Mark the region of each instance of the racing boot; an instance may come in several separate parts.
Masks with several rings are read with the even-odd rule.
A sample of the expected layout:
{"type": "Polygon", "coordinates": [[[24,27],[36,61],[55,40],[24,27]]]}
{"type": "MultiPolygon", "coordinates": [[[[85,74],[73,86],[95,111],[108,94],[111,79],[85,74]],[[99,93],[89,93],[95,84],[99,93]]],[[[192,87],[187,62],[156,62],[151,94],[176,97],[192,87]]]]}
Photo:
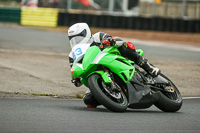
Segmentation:
{"type": "Polygon", "coordinates": [[[86,104],[87,108],[95,108],[100,105],[101,105],[94,97],[90,91],[91,90],[87,90],[83,98],[84,103],[86,104]]]}
{"type": "Polygon", "coordinates": [[[155,78],[156,77],[160,74],[161,70],[160,72],[160,69],[152,65],[148,62],[148,60],[141,56],[140,60],[138,61],[138,65],[142,68],[153,77],[155,78]]]}

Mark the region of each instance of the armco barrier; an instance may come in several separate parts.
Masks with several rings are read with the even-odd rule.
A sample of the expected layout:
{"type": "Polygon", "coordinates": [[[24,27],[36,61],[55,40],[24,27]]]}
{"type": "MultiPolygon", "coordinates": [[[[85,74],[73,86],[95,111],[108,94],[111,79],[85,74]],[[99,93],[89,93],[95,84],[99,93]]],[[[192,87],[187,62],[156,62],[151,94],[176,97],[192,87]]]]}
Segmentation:
{"type": "Polygon", "coordinates": [[[58,9],[46,8],[26,8],[28,7],[20,9],[21,8],[0,8],[0,22],[11,22],[20,23],[20,21],[22,25],[47,26],[50,27],[56,27],[57,25],[64,26],[70,26],[75,23],[80,22],[84,22],[88,23],[90,27],[111,28],[131,29],[144,30],[160,31],[175,32],[185,32],[200,33],[200,20],[186,20],[175,18],[169,18],[153,17],[149,18],[143,17],[135,17],[113,16],[105,15],[83,14],[76,14],[61,12],[60,12],[58,16],[58,9]]]}
{"type": "Polygon", "coordinates": [[[41,26],[56,27],[57,25],[58,13],[58,9],[48,8],[32,8],[24,7],[26,8],[22,8],[21,15],[21,25],[28,25],[37,26],[41,26]]]}
{"type": "Polygon", "coordinates": [[[19,8],[0,8],[0,22],[9,22],[20,23],[21,13],[21,9],[19,8]]]}
{"type": "Polygon", "coordinates": [[[115,16],[101,15],[81,14],[59,13],[59,14],[58,21],[58,25],[63,26],[70,26],[75,23],[80,22],[84,22],[88,23],[90,27],[110,28],[132,29],[143,30],[161,31],[174,32],[187,32],[200,33],[200,20],[186,20],[174,18],[169,18],[153,17],[149,18],[143,17],[133,17],[115,16]]]}

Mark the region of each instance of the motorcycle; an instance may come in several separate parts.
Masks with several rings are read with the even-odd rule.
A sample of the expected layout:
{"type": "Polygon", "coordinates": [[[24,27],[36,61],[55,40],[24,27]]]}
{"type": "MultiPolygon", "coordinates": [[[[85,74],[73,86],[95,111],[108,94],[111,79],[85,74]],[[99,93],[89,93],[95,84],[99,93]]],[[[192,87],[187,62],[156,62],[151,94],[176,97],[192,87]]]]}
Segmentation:
{"type": "MultiPolygon", "coordinates": [[[[173,82],[162,73],[155,78],[154,78],[141,68],[132,61],[128,59],[121,56],[117,48],[109,46],[108,47],[96,46],[90,46],[90,44],[78,44],[72,48],[74,62],[71,70],[71,74],[73,78],[80,78],[82,83],[89,88],[93,95],[97,100],[98,102],[111,111],[116,112],[124,112],[127,108],[138,109],[145,109],[150,107],[154,105],[161,110],[165,112],[176,112],[181,108],[182,104],[182,97],[178,89],[173,82]]],[[[135,51],[143,57],[143,52],[140,48],[135,51]]]]}

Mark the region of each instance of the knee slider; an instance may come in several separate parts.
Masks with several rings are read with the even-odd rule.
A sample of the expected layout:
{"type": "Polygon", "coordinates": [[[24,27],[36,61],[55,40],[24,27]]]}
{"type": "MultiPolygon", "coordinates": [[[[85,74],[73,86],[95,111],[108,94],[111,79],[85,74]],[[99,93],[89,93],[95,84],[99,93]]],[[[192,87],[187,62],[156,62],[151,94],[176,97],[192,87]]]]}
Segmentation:
{"type": "Polygon", "coordinates": [[[127,47],[133,50],[135,50],[135,45],[131,42],[126,42],[127,47]]]}

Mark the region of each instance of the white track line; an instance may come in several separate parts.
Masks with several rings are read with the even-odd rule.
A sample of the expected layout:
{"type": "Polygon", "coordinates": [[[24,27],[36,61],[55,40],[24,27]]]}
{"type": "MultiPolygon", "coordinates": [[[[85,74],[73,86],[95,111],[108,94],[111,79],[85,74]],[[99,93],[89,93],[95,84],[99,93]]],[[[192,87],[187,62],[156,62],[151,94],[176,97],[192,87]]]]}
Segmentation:
{"type": "MultiPolygon", "coordinates": [[[[200,97],[182,97],[182,99],[185,99],[183,100],[188,99],[200,99],[200,97]]],[[[66,100],[81,100],[83,99],[78,99],[74,98],[76,99],[63,99],[66,100]]]]}
{"type": "Polygon", "coordinates": [[[23,50],[19,50],[5,49],[0,49],[0,52],[15,53],[19,54],[17,53],[21,54],[20,53],[30,54],[34,54],[47,55],[51,55],[49,56],[53,55],[60,56],[64,56],[68,57],[68,53],[61,53],[51,52],[37,51],[33,51],[23,50]]]}
{"type": "Polygon", "coordinates": [[[199,99],[200,97],[183,97],[183,99],[199,99]]]}

